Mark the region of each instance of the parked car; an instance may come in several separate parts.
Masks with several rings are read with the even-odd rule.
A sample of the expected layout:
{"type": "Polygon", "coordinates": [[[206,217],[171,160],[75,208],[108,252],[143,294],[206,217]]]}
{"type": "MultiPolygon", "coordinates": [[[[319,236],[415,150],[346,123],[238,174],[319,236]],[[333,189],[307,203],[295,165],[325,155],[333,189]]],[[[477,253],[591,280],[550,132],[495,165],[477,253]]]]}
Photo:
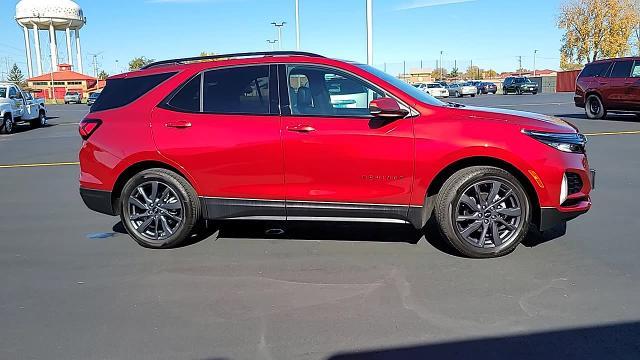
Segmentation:
{"type": "Polygon", "coordinates": [[[539,89],[538,84],[525,77],[508,77],[504,80],[503,87],[503,94],[506,95],[510,93],[515,93],[519,95],[526,93],[530,93],[534,95],[538,93],[539,89]]]}
{"type": "Polygon", "coordinates": [[[481,94],[480,89],[480,85],[482,82],[483,81],[475,80],[471,80],[467,82],[476,87],[477,91],[476,93],[477,95],[481,94]]]}
{"type": "Polygon", "coordinates": [[[483,258],[503,255],[513,250],[532,227],[544,232],[591,209],[592,178],[585,152],[585,137],[569,124],[555,117],[498,109],[487,109],[442,102],[397,78],[371,66],[299,52],[261,52],[160,61],[133,72],[110,77],[102,93],[78,127],[83,141],[80,152],[80,193],[88,208],[110,215],[119,215],[129,235],[143,247],[168,248],[183,245],[206,218],[210,221],[239,220],[285,220],[406,223],[422,230],[431,217],[446,241],[465,256],[483,258]],[[360,89],[370,102],[347,108],[333,105],[332,96],[341,95],[343,87],[331,94],[326,84],[338,75],[347,89],[360,89]]]}
{"type": "Polygon", "coordinates": [[[439,83],[426,83],[425,86],[423,91],[424,91],[433,96],[439,98],[444,98],[449,97],[449,91],[443,86],[439,83]]]}
{"type": "Polygon", "coordinates": [[[477,92],[477,88],[469,83],[450,83],[447,89],[450,96],[457,97],[463,97],[467,95],[472,96],[470,97],[475,97],[477,92]]]}
{"type": "Polygon", "coordinates": [[[43,126],[47,124],[46,108],[43,99],[36,99],[29,93],[25,92],[16,84],[5,82],[0,82],[0,133],[9,134],[15,132],[15,126],[24,123],[28,124],[34,128],[43,126]]]}
{"type": "Polygon", "coordinates": [[[497,92],[497,86],[495,83],[489,82],[483,82],[479,84],[478,88],[480,93],[485,94],[496,94],[497,92]]]}
{"type": "Polygon", "coordinates": [[[577,107],[584,108],[588,119],[603,119],[609,112],[616,113],[634,113],[640,116],[640,57],[634,58],[622,58],[597,61],[586,65],[577,78],[574,100],[577,107]]]}
{"type": "Polygon", "coordinates": [[[96,92],[91,93],[87,99],[87,104],[88,106],[92,106],[98,98],[100,96],[100,92],[96,91],[96,92]]]}
{"type": "Polygon", "coordinates": [[[72,103],[79,104],[81,103],[82,97],[80,93],[75,91],[69,91],[65,93],[64,98],[64,104],[68,104],[72,103]]]}

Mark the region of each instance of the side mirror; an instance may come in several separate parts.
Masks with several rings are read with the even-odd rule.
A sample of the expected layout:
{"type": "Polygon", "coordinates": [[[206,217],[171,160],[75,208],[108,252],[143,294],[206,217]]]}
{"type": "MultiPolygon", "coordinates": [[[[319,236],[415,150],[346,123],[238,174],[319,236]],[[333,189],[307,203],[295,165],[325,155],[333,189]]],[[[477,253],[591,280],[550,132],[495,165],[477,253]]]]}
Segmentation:
{"type": "Polygon", "coordinates": [[[409,114],[409,111],[400,107],[399,103],[393,98],[379,98],[371,101],[369,107],[370,113],[373,117],[387,119],[399,119],[403,118],[409,114]]]}

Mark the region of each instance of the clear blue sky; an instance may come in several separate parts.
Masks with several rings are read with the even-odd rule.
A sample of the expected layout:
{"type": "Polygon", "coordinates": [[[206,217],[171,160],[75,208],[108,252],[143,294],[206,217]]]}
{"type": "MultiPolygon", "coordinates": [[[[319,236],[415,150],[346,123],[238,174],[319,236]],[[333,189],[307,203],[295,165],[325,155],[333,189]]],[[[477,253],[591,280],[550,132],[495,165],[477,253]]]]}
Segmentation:
{"type": "MultiPolygon", "coordinates": [[[[492,68],[498,71],[513,71],[518,65],[517,56],[522,56],[523,68],[533,68],[533,50],[538,49],[537,68],[558,68],[561,33],[555,25],[560,0],[374,0],[374,64],[381,68],[386,61],[388,72],[396,74],[402,71],[402,61],[407,61],[407,69],[418,68],[422,59],[424,67],[434,67],[443,49],[445,67],[451,68],[456,60],[459,68],[464,70],[472,61],[483,68],[492,68]],[[511,18],[522,19],[514,22],[511,18]]],[[[202,51],[221,53],[270,49],[266,40],[277,37],[271,21],[287,21],[283,36],[283,49],[295,49],[295,23],[294,0],[76,0],[83,8],[88,23],[81,31],[85,68],[91,63],[89,53],[102,53],[98,56],[99,66],[111,74],[116,73],[116,59],[123,70],[131,58],[142,55],[157,59],[198,55],[202,51]]],[[[338,58],[366,61],[365,0],[300,0],[302,50],[311,51],[338,58]]],[[[0,61],[7,57],[26,70],[22,30],[14,20],[16,0],[1,0],[0,5],[0,61]]],[[[64,34],[58,34],[59,56],[65,59],[64,34]]],[[[43,51],[48,51],[48,37],[43,31],[43,51]]]]}

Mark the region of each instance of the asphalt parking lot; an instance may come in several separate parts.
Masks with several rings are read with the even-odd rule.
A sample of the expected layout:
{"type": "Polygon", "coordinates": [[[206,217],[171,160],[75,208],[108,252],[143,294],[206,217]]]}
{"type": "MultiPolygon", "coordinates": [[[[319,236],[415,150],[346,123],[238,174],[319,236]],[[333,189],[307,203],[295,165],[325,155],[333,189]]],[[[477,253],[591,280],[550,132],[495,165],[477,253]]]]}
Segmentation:
{"type": "Polygon", "coordinates": [[[640,185],[640,121],[634,116],[616,116],[606,120],[588,120],[572,102],[572,94],[490,95],[454,100],[465,104],[531,111],[563,117],[589,135],[590,165],[599,171],[592,211],[568,224],[567,234],[557,238],[534,239],[504,258],[474,261],[446,253],[405,226],[292,224],[282,236],[265,236],[267,225],[246,223],[224,226],[200,242],[179,249],[154,251],[138,247],[123,231],[118,219],[87,211],[77,192],[77,153],[80,143],[76,124],[88,110],[84,105],[50,106],[50,126],[0,137],[0,359],[389,359],[500,358],[639,359],[640,355],[640,230],[638,198],[640,185]]]}

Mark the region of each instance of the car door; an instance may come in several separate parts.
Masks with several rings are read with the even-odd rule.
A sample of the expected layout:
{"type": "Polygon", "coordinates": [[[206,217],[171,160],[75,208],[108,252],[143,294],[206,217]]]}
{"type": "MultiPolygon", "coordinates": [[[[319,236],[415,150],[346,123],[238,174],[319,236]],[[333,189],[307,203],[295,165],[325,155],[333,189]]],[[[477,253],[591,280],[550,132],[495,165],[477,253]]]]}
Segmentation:
{"type": "Polygon", "coordinates": [[[21,93],[16,86],[10,86],[8,95],[11,100],[12,112],[15,117],[22,117],[24,110],[24,100],[21,95],[21,93]]]}
{"type": "Polygon", "coordinates": [[[625,84],[626,87],[625,92],[625,105],[626,109],[632,110],[636,110],[636,111],[640,109],[640,61],[634,61],[630,77],[626,79],[625,84]]]}
{"type": "Polygon", "coordinates": [[[259,216],[285,220],[284,199],[285,195],[281,130],[281,122],[278,106],[277,66],[253,65],[206,70],[190,79],[169,99],[152,112],[153,135],[159,151],[164,156],[185,169],[196,181],[207,208],[207,217],[211,219],[246,218],[259,216]]]}
{"type": "Polygon", "coordinates": [[[605,105],[612,109],[624,109],[626,106],[627,90],[628,86],[627,82],[630,77],[633,64],[633,60],[618,60],[620,61],[615,61],[609,77],[607,80],[608,85],[607,85],[605,105]]]}
{"type": "Polygon", "coordinates": [[[408,211],[413,179],[414,149],[413,122],[411,118],[388,121],[372,118],[369,112],[369,101],[387,95],[384,91],[356,76],[345,71],[330,67],[310,65],[290,65],[280,67],[281,98],[283,110],[283,134],[287,212],[287,219],[352,219],[385,218],[405,219],[408,211]],[[352,99],[348,107],[344,105],[345,99],[352,99]]]}

